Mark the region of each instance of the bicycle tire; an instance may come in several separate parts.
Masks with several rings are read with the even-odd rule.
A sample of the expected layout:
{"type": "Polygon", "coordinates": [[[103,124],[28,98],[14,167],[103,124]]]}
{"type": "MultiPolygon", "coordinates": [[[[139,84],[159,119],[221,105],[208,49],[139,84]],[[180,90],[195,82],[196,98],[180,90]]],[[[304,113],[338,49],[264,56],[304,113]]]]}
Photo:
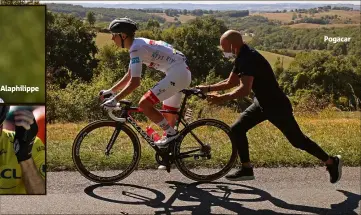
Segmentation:
{"type": "Polygon", "coordinates": [[[141,155],[141,149],[140,142],[138,137],[132,129],[127,125],[123,123],[121,125],[121,131],[125,132],[126,135],[131,139],[134,150],[134,154],[131,162],[129,166],[121,173],[111,177],[104,177],[96,175],[90,172],[83,164],[80,157],[79,153],[82,141],[87,134],[96,129],[103,127],[116,127],[118,122],[107,120],[99,120],[93,122],[89,124],[80,131],[74,140],[72,150],[72,154],[73,162],[78,171],[82,175],[86,178],[94,182],[103,184],[114,183],[119,181],[125,178],[131,174],[135,169],[138,165],[141,155]]]}
{"type": "Polygon", "coordinates": [[[174,148],[175,164],[178,169],[183,175],[192,180],[202,182],[208,182],[216,180],[224,176],[232,169],[235,164],[237,160],[237,150],[232,142],[230,135],[230,127],[223,122],[215,119],[202,119],[195,121],[188,125],[185,129],[181,131],[180,135],[180,139],[175,143],[174,148]],[[188,169],[180,158],[177,158],[180,152],[180,147],[185,136],[194,129],[205,125],[211,125],[217,127],[221,129],[226,133],[230,140],[232,145],[232,152],[230,157],[225,166],[219,171],[213,174],[207,175],[199,175],[192,172],[188,170],[188,169]]]}

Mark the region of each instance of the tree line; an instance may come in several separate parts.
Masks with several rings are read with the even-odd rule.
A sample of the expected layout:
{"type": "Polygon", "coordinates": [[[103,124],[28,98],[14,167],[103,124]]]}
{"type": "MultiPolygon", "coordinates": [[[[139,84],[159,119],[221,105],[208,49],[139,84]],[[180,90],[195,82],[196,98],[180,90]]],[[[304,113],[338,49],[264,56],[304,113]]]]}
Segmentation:
{"type": "Polygon", "coordinates": [[[85,18],[88,12],[93,12],[97,20],[102,21],[110,21],[116,18],[123,17],[128,17],[140,22],[145,22],[150,19],[154,19],[161,23],[165,23],[165,19],[161,17],[153,15],[134,9],[112,8],[86,8],[82,6],[77,5],[65,4],[59,4],[51,3],[47,5],[47,9],[54,12],[71,14],[72,15],[79,18],[85,18]]]}

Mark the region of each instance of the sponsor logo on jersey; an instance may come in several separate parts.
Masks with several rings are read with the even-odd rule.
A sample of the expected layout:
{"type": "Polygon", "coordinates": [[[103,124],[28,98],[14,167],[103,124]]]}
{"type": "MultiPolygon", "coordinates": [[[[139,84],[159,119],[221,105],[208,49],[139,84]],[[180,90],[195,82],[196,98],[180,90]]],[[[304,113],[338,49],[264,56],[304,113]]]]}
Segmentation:
{"type": "Polygon", "coordinates": [[[140,61],[139,57],[135,57],[131,59],[132,63],[133,64],[140,63],[140,61]]]}
{"type": "Polygon", "coordinates": [[[158,50],[152,53],[152,58],[154,59],[158,57],[159,55],[160,57],[159,52],[158,50]]]}
{"type": "Polygon", "coordinates": [[[167,47],[173,48],[174,47],[166,42],[163,42],[163,44],[166,48],[167,47]]]}
{"type": "Polygon", "coordinates": [[[7,153],[8,152],[4,149],[1,149],[0,151],[0,155],[7,153]]]}
{"type": "Polygon", "coordinates": [[[166,91],[165,89],[159,89],[157,94],[156,95],[158,96],[166,91]]]}
{"type": "Polygon", "coordinates": [[[160,65],[153,62],[151,62],[148,67],[151,68],[157,69],[160,65]]]}
{"type": "Polygon", "coordinates": [[[166,59],[166,61],[170,64],[174,63],[176,60],[175,59],[168,56],[166,59]]]}
{"type": "Polygon", "coordinates": [[[45,146],[41,146],[37,147],[37,152],[39,152],[45,150],[45,146]]]}
{"type": "Polygon", "coordinates": [[[3,165],[5,166],[0,166],[0,189],[12,189],[16,187],[21,181],[21,172],[20,170],[7,165],[3,165]]]}

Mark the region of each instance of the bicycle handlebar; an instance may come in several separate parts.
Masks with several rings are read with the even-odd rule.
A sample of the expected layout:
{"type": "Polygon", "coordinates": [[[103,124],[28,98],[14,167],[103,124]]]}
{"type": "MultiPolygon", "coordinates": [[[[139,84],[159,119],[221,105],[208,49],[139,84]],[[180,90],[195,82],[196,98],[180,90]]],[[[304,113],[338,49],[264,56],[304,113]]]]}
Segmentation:
{"type": "Polygon", "coordinates": [[[116,106],[116,107],[111,110],[108,110],[108,114],[110,118],[116,121],[121,122],[126,122],[126,119],[124,118],[116,117],[113,113],[113,111],[117,111],[122,110],[121,103],[118,102],[116,106]]]}
{"type": "Polygon", "coordinates": [[[191,89],[183,89],[181,92],[188,96],[191,95],[195,95],[202,99],[206,99],[206,95],[199,89],[195,88],[191,89]]]}

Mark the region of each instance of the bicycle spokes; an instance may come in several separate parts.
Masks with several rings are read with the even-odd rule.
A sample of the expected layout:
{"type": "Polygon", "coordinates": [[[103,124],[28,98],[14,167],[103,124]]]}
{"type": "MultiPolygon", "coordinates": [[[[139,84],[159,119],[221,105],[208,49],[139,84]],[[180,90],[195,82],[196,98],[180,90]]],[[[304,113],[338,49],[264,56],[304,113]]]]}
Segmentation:
{"type": "Polygon", "coordinates": [[[190,176],[190,178],[194,178],[198,180],[205,180],[221,176],[223,174],[223,170],[228,171],[230,168],[235,156],[229,134],[229,130],[225,129],[227,127],[221,127],[227,125],[219,124],[211,120],[204,120],[195,126],[189,125],[193,128],[182,133],[183,138],[181,143],[177,147],[176,163],[182,172],[190,176]]]}

